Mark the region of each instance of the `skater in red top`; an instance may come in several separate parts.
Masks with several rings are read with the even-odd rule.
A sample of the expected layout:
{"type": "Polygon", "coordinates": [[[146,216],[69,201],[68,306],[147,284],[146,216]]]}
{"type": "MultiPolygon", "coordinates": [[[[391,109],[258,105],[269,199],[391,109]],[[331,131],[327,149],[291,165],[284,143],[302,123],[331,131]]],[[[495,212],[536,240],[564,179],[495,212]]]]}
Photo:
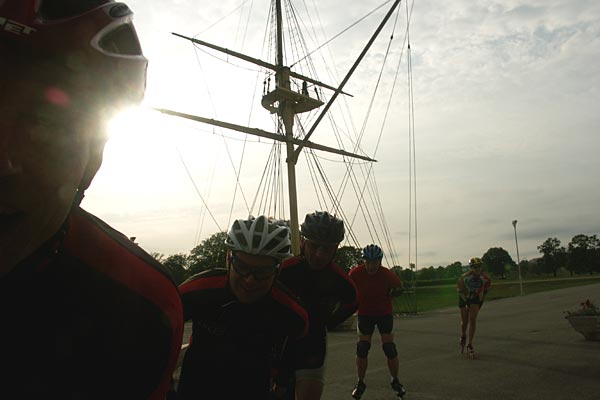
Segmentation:
{"type": "Polygon", "coordinates": [[[392,296],[401,292],[402,283],[398,276],[381,264],[383,253],[382,249],[373,243],[363,248],[363,256],[365,263],[357,266],[350,271],[349,275],[357,287],[359,304],[358,311],[358,331],[359,339],[356,352],[357,356],[356,361],[358,381],[352,393],[353,398],[360,399],[366,388],[364,381],[368,364],[368,353],[371,346],[371,339],[376,325],[381,336],[383,351],[388,360],[388,366],[391,377],[391,386],[400,398],[406,393],[405,389],[398,379],[398,355],[393,337],[392,296]]]}

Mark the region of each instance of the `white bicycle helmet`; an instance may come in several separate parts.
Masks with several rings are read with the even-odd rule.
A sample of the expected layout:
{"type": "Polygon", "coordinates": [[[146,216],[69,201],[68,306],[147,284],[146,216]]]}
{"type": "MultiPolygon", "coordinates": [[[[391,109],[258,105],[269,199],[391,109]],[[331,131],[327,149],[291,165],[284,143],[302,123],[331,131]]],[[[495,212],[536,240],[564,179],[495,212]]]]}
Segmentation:
{"type": "Polygon", "coordinates": [[[226,246],[233,251],[239,251],[251,254],[270,256],[280,260],[288,258],[292,256],[291,249],[290,230],[285,221],[270,219],[264,216],[260,216],[256,218],[252,217],[247,220],[241,219],[235,221],[232,226],[225,241],[226,246]]]}

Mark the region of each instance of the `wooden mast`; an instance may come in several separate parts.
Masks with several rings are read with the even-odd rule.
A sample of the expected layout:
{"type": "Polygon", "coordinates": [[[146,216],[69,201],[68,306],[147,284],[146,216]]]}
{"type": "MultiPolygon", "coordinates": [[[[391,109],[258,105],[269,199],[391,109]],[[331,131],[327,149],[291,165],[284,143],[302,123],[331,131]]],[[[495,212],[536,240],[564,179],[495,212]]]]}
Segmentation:
{"type": "Polygon", "coordinates": [[[292,71],[284,65],[283,54],[283,40],[281,0],[275,0],[276,10],[276,36],[277,52],[275,65],[199,40],[174,33],[173,34],[201,45],[206,46],[275,71],[276,86],[274,90],[264,95],[261,102],[263,107],[273,113],[277,113],[284,130],[283,140],[270,133],[223,122],[164,109],[156,109],[164,113],[188,119],[224,127],[259,136],[269,137],[286,142],[289,204],[290,208],[290,224],[292,244],[292,250],[295,255],[300,254],[300,232],[299,225],[295,166],[299,155],[303,147],[309,147],[370,161],[376,161],[367,157],[320,145],[307,141],[335,99],[339,94],[348,94],[341,91],[360,62],[401,0],[396,0],[345,78],[338,89],[292,71]],[[302,140],[293,138],[293,124],[295,115],[321,107],[324,103],[317,99],[311,98],[306,92],[298,93],[291,90],[290,76],[334,91],[334,95],[311,128],[308,135],[302,140]],[[299,146],[294,149],[294,143],[299,146]]]}

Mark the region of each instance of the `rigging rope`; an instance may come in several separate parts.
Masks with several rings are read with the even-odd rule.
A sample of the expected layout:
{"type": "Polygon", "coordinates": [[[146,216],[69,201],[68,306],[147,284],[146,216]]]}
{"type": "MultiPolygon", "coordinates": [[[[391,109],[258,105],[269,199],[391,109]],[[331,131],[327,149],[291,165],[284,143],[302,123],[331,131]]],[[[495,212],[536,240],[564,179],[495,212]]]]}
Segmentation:
{"type": "Polygon", "coordinates": [[[221,233],[223,231],[214,216],[210,211],[206,202],[203,197],[194,181],[184,160],[178,148],[176,146],[176,150],[180,160],[185,170],[193,185],[196,192],[200,198],[213,221],[221,233]]]}
{"type": "Polygon", "coordinates": [[[308,57],[323,47],[327,45],[352,28],[378,10],[393,0],[388,0],[380,5],[358,20],[328,40],[315,49],[308,53],[302,58],[291,64],[290,67],[292,67],[299,62],[308,57]]]}

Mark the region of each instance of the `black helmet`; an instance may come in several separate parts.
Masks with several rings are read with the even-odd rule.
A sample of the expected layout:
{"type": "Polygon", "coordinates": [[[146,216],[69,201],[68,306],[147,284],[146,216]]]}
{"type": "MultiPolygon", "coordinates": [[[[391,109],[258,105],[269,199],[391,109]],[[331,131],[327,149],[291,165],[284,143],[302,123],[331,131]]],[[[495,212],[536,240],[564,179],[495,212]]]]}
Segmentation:
{"type": "Polygon", "coordinates": [[[383,256],[383,251],[378,245],[372,244],[366,246],[363,250],[363,258],[367,260],[374,260],[381,259],[383,256]]]}
{"type": "Polygon", "coordinates": [[[307,239],[327,243],[335,243],[337,244],[343,241],[345,232],[343,221],[325,211],[316,211],[313,213],[307,214],[304,221],[301,225],[301,235],[307,239]]]}

